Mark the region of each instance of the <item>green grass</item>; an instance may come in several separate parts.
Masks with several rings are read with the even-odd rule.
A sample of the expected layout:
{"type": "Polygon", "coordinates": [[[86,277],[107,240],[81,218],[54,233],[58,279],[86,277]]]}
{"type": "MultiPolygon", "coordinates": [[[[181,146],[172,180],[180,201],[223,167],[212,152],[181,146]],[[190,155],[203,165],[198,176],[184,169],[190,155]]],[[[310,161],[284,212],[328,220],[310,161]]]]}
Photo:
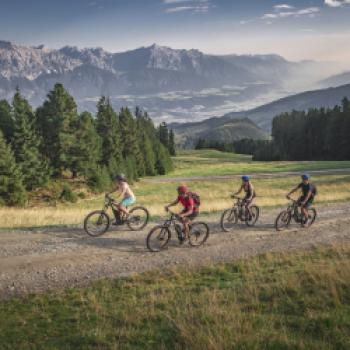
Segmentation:
{"type": "Polygon", "coordinates": [[[178,156],[174,158],[175,170],[165,176],[168,177],[211,176],[220,175],[231,175],[265,173],[273,173],[294,171],[301,172],[316,170],[333,169],[339,169],[350,168],[350,161],[288,161],[260,162],[252,161],[250,156],[221,152],[213,150],[190,150],[179,152],[178,156]]]}
{"type": "Polygon", "coordinates": [[[337,247],[320,249],[309,252],[297,252],[286,254],[270,254],[238,262],[191,269],[182,268],[159,272],[151,272],[141,276],[137,275],[131,278],[100,281],[87,288],[69,290],[62,292],[31,296],[0,303],[0,349],[224,349],[350,349],[350,244],[337,247]]]}

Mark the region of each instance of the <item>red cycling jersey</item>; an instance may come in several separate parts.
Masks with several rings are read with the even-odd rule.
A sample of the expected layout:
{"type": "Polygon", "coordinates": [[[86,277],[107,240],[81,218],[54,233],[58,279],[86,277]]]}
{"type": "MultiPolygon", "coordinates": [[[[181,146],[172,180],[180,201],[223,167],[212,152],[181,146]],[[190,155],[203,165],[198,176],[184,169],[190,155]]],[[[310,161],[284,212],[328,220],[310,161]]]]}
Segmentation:
{"type": "Polygon", "coordinates": [[[188,195],[184,196],[178,196],[178,200],[183,206],[185,210],[186,211],[188,211],[192,206],[193,208],[193,212],[197,212],[198,210],[199,209],[195,207],[195,204],[193,198],[188,195]]]}

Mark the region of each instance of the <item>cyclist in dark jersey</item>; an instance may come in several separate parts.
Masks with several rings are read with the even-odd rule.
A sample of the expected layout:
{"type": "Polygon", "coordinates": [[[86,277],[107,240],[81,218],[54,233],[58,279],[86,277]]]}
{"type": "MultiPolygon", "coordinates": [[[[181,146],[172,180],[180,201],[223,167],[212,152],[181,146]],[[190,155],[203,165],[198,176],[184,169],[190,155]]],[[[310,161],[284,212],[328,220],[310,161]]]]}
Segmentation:
{"type": "Polygon", "coordinates": [[[198,216],[199,210],[195,203],[194,199],[193,199],[188,190],[187,186],[182,185],[177,188],[178,195],[177,199],[165,207],[166,212],[169,208],[178,204],[181,203],[183,207],[183,209],[178,215],[183,225],[186,240],[189,236],[189,226],[194,219],[198,216]]]}
{"type": "Polygon", "coordinates": [[[254,203],[256,197],[256,193],[254,188],[250,180],[249,176],[246,175],[242,176],[242,182],[241,186],[237,192],[233,194],[235,196],[241,193],[243,189],[246,194],[244,198],[243,197],[244,204],[248,212],[250,217],[251,217],[251,212],[250,208],[254,203]]]}
{"type": "Polygon", "coordinates": [[[300,177],[302,178],[302,182],[290,191],[287,195],[287,199],[291,199],[290,196],[292,194],[300,189],[301,189],[302,193],[302,194],[298,199],[297,203],[298,202],[301,208],[302,214],[303,214],[306,221],[305,224],[307,225],[309,220],[308,209],[312,204],[315,196],[316,190],[316,188],[314,184],[310,182],[310,178],[308,174],[304,174],[300,177]]]}

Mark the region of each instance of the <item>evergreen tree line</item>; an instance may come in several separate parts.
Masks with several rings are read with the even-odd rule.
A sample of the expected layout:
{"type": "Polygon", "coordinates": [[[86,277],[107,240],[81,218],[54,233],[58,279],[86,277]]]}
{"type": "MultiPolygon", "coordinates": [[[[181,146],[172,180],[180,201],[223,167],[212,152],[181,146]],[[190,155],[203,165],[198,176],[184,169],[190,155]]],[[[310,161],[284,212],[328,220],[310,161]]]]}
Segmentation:
{"type": "Polygon", "coordinates": [[[251,155],[255,153],[260,147],[263,147],[269,142],[265,140],[243,139],[230,142],[224,142],[213,140],[209,140],[200,138],[195,145],[195,149],[206,149],[204,148],[214,149],[225,152],[230,152],[240,154],[244,154],[251,155]]]}
{"type": "Polygon", "coordinates": [[[330,109],[311,109],[307,112],[301,111],[294,111],[282,114],[273,119],[272,128],[272,141],[265,143],[254,152],[253,160],[350,160],[350,103],[348,99],[344,98],[341,105],[330,109]]]}
{"type": "Polygon", "coordinates": [[[95,117],[88,112],[78,113],[76,103],[61,84],[56,84],[42,105],[34,111],[18,89],[10,105],[6,100],[0,100],[0,205],[23,205],[27,198],[27,192],[45,185],[51,180],[62,176],[83,177],[90,188],[95,191],[104,191],[109,187],[114,176],[119,173],[125,173],[130,181],[146,175],[151,176],[168,173],[172,167],[171,155],[175,155],[174,133],[163,122],[157,129],[148,115],[137,107],[134,114],[127,108],[122,108],[119,113],[115,112],[108,98],[102,96],[97,104],[97,113],[95,117]]]}

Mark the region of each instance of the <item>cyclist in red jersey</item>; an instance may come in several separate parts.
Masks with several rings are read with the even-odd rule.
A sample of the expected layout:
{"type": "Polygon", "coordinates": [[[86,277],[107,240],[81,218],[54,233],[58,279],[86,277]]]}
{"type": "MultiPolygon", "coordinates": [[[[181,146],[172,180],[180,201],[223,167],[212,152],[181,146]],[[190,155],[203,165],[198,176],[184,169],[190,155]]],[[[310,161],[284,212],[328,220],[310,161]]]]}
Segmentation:
{"type": "Polygon", "coordinates": [[[198,208],[195,204],[195,202],[188,190],[187,185],[182,185],[177,188],[178,195],[177,199],[165,207],[166,212],[169,208],[178,204],[181,203],[183,207],[183,209],[178,215],[183,225],[186,239],[189,237],[189,226],[194,219],[198,216],[199,212],[198,208]]]}

